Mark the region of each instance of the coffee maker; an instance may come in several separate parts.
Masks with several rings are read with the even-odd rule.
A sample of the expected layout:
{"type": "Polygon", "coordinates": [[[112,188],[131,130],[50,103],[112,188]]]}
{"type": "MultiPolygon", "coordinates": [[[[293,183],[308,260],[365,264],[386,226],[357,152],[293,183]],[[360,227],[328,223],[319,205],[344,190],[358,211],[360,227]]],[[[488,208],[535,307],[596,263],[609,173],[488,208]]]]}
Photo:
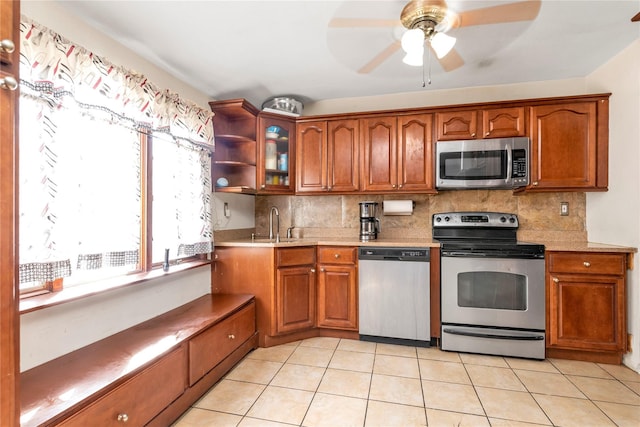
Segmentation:
{"type": "Polygon", "coordinates": [[[380,229],[380,222],[376,215],[378,203],[376,202],[367,201],[359,203],[360,207],[360,232],[359,236],[361,241],[375,240],[380,229]]]}

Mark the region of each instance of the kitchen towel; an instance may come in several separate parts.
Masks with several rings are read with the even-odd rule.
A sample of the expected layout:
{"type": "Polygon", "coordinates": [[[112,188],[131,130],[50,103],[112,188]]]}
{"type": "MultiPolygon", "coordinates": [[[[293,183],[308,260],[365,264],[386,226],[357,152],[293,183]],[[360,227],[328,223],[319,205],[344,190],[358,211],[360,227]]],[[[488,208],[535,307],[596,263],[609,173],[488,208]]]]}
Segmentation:
{"type": "Polygon", "coordinates": [[[383,201],[383,211],[384,215],[411,215],[413,211],[414,203],[412,200],[390,200],[386,201],[383,201]]]}

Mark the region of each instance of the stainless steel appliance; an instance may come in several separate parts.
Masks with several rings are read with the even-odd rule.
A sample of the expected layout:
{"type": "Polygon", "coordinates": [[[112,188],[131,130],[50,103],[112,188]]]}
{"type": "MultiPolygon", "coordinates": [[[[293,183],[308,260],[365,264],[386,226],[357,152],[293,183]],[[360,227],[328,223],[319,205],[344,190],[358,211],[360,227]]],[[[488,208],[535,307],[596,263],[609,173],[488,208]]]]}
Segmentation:
{"type": "Polygon", "coordinates": [[[513,214],[489,212],[452,212],[433,215],[433,237],[441,242],[441,319],[442,323],[441,348],[447,350],[540,359],[545,359],[545,292],[544,245],[517,242],[516,233],[519,225],[517,216],[513,214]]]}
{"type": "Polygon", "coordinates": [[[430,343],[430,248],[360,247],[359,252],[359,331],[361,340],[428,347],[430,343]]]}
{"type": "Polygon", "coordinates": [[[366,201],[359,203],[360,209],[360,232],[359,236],[361,241],[368,241],[377,239],[377,235],[380,230],[380,222],[376,215],[378,204],[377,202],[366,201]]]}
{"type": "Polygon", "coordinates": [[[529,166],[530,140],[526,137],[452,141],[437,141],[436,146],[436,188],[441,189],[507,188],[511,189],[528,185],[529,181],[529,166]]]}

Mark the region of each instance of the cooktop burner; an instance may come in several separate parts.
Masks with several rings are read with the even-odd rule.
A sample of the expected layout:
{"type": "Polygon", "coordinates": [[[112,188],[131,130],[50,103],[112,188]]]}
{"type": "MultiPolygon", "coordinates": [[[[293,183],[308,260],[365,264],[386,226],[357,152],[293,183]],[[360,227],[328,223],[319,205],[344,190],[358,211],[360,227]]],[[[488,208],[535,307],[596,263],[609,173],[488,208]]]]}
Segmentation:
{"type": "Polygon", "coordinates": [[[443,255],[452,256],[466,256],[473,255],[490,257],[495,256],[520,257],[544,257],[544,245],[517,241],[517,230],[519,226],[518,217],[514,214],[495,212],[448,212],[433,215],[433,238],[441,242],[441,250],[443,255]]]}

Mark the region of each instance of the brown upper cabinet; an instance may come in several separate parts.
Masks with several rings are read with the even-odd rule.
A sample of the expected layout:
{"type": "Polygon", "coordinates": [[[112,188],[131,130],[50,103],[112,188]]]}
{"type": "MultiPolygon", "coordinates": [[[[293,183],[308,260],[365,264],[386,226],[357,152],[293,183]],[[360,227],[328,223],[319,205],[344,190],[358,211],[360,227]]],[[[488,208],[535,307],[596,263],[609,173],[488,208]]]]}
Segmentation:
{"type": "Polygon", "coordinates": [[[216,186],[216,191],[233,191],[254,194],[284,194],[419,193],[435,193],[435,145],[438,141],[527,136],[531,140],[530,163],[530,185],[517,191],[606,191],[608,183],[608,147],[609,93],[552,98],[531,99],[451,106],[328,115],[324,116],[293,118],[259,111],[243,100],[216,101],[209,104],[215,113],[214,122],[216,145],[213,168],[214,183],[224,177],[228,182],[227,187],[216,186]],[[267,144],[272,151],[274,141],[277,156],[286,155],[288,164],[286,171],[272,161],[267,165],[267,144]],[[284,132],[275,139],[266,132],[270,126],[278,126],[284,132]]]}
{"type": "Polygon", "coordinates": [[[299,123],[297,127],[297,158],[298,172],[296,176],[296,193],[310,193],[327,192],[346,193],[358,191],[359,185],[359,122],[355,119],[347,119],[343,120],[323,120],[299,123]]]}
{"type": "Polygon", "coordinates": [[[215,144],[216,144],[212,165],[212,178],[215,191],[222,192],[233,192],[255,194],[256,190],[256,170],[257,158],[256,135],[256,122],[259,111],[244,99],[233,99],[222,101],[214,101],[209,103],[211,109],[215,114],[213,120],[215,144]]]}
{"type": "Polygon", "coordinates": [[[461,110],[446,111],[436,113],[436,120],[437,140],[457,140],[491,138],[526,136],[525,107],[506,107],[500,108],[461,110]]]}
{"type": "Polygon", "coordinates": [[[432,132],[433,114],[416,114],[414,115],[386,116],[361,120],[362,142],[362,167],[361,191],[366,192],[395,192],[399,191],[410,192],[434,192],[433,179],[433,155],[432,132]]]}
{"type": "Polygon", "coordinates": [[[281,194],[293,194],[295,190],[295,141],[296,131],[294,119],[268,113],[260,113],[258,119],[257,144],[258,149],[257,176],[256,175],[258,193],[281,194]]]}
{"type": "Polygon", "coordinates": [[[580,102],[572,102],[549,105],[541,105],[530,107],[531,129],[530,133],[531,143],[530,185],[526,191],[548,191],[579,190],[602,191],[607,190],[608,180],[608,97],[603,99],[580,102]]]}

